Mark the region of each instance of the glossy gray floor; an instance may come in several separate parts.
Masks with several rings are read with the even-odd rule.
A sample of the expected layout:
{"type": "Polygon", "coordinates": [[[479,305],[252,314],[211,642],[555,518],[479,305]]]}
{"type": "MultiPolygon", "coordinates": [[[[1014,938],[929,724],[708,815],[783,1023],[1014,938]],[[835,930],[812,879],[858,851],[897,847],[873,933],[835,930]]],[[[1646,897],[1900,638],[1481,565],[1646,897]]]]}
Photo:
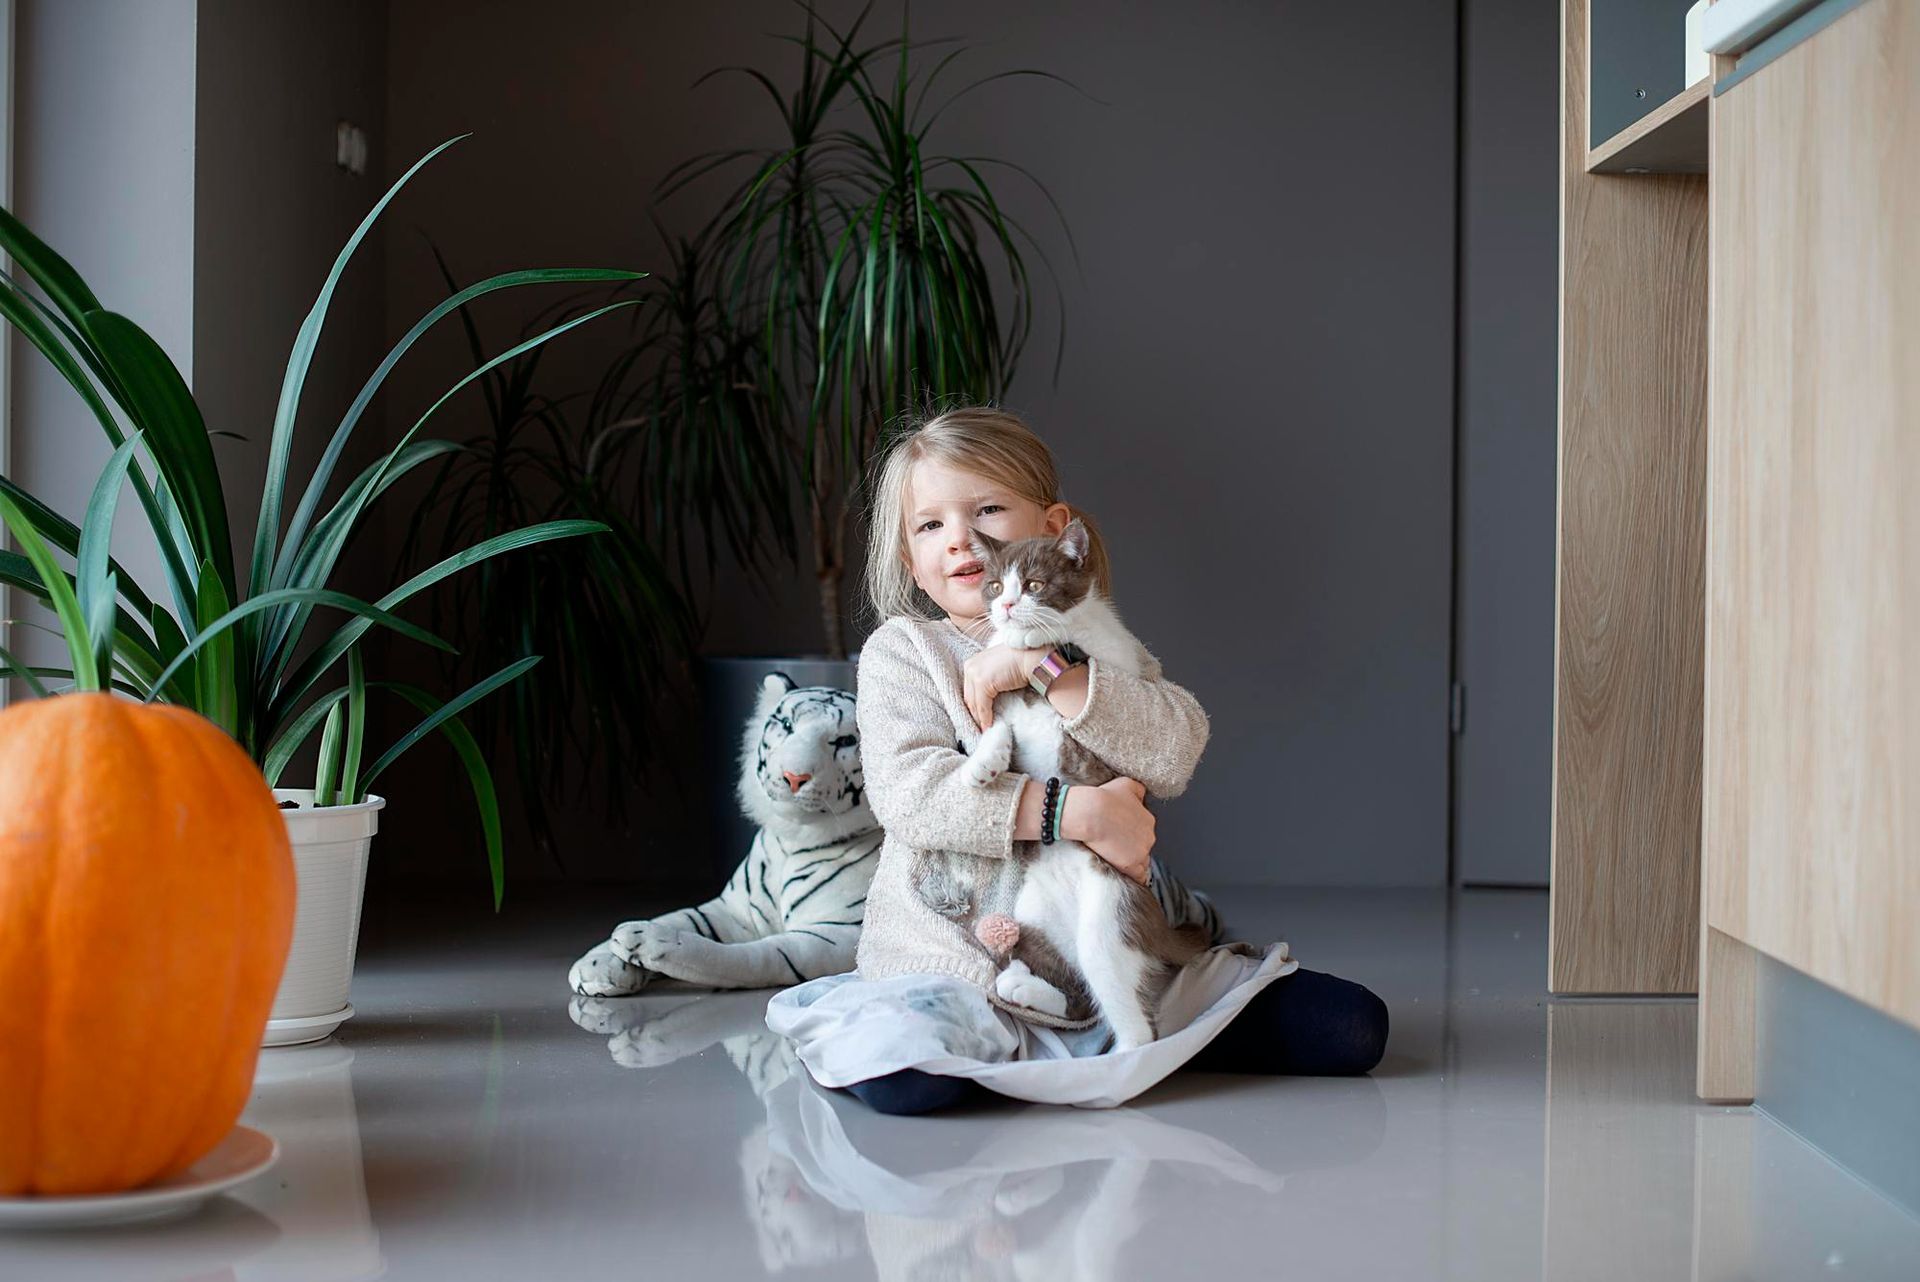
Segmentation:
{"type": "Polygon", "coordinates": [[[1920,1225],[1761,1114],[1693,1101],[1693,1003],[1545,1000],[1545,895],[1527,892],[1246,892],[1219,895],[1242,938],[1286,938],[1305,965],[1364,981],[1390,1002],[1393,1024],[1388,1058],[1370,1078],[1313,1080],[1179,1074],[1120,1111],[1075,1110],[1002,1101],[951,1115],[895,1119],[814,1085],[761,1022],[767,992],[708,994],[682,988],[570,1013],[563,973],[574,956],[642,905],[518,897],[503,917],[455,921],[408,909],[371,907],[349,1024],[320,1046],[265,1052],[247,1121],[283,1142],[280,1166],[184,1222],[107,1232],[0,1236],[0,1278],[513,1279],[955,1278],[1146,1279],[1247,1276],[1324,1279],[1913,1278],[1920,1275],[1920,1225]]]}

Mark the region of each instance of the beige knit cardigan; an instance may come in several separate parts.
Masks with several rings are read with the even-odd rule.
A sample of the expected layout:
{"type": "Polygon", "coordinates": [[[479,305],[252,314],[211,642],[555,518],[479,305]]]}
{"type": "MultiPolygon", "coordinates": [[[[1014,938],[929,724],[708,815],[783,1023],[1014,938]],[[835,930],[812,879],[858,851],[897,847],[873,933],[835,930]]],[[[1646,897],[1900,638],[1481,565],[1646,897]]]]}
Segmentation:
{"type": "MultiPolygon", "coordinates": [[[[856,954],[856,972],[867,980],[912,972],[953,975],[981,987],[990,1002],[1030,1022],[1064,1028],[1086,1028],[1096,1020],[1071,1021],[1002,1001],[992,987],[998,968],[960,924],[938,914],[914,893],[908,876],[917,850],[963,851],[991,858],[1011,858],[1019,799],[1028,776],[1011,770],[982,788],[965,780],[959,742],[979,732],[963,700],[962,664],[985,646],[950,622],[895,616],[866,639],[857,658],[856,711],[866,795],[886,834],[868,896],[856,954]]],[[[1137,678],[1092,658],[1087,703],[1062,731],[1118,773],[1140,780],[1153,797],[1170,798],[1183,793],[1210,736],[1209,718],[1191,692],[1167,680],[1137,678]]]]}

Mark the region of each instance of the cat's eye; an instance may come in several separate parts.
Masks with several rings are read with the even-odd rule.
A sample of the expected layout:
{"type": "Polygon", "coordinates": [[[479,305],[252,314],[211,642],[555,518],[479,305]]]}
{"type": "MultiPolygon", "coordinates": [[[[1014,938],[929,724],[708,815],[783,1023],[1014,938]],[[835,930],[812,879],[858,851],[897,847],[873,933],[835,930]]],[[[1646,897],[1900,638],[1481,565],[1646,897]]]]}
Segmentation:
{"type": "Polygon", "coordinates": [[[997,580],[991,580],[983,585],[983,594],[988,596],[997,595],[1003,585],[997,580]]]}
{"type": "Polygon", "coordinates": [[[1027,580],[1025,587],[1027,591],[1037,593],[1044,589],[1045,585],[1043,581],[1037,579],[1027,580]]]}

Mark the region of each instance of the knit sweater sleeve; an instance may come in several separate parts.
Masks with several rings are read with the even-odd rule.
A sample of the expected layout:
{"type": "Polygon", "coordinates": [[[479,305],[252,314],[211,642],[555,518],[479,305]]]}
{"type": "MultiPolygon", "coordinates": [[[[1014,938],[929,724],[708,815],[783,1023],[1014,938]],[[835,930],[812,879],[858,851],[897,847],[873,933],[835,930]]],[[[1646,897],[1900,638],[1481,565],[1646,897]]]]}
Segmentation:
{"type": "Polygon", "coordinates": [[[1210,736],[1210,720],[1194,694],[1163,677],[1154,679],[1141,678],[1090,657],[1088,697],[1080,712],[1063,723],[1062,731],[1118,773],[1140,780],[1153,796],[1175,798],[1185,790],[1210,736]]]}
{"type": "Polygon", "coordinates": [[[923,656],[906,633],[884,626],[862,644],[858,663],[856,713],[866,794],[873,813],[887,832],[901,837],[913,848],[960,851],[988,857],[1010,858],[1019,801],[1028,775],[1009,770],[985,786],[975,786],[965,778],[966,757],[957,749],[951,719],[923,656]]]}

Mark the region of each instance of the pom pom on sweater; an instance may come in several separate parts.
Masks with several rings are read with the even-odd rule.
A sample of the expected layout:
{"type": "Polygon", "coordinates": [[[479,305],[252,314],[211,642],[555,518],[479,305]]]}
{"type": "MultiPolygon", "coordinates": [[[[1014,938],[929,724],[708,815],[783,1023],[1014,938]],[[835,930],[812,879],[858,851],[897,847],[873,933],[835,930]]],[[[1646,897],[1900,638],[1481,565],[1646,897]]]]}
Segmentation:
{"type": "Polygon", "coordinates": [[[975,925],[974,933],[979,942],[997,957],[1006,956],[1018,942],[1020,935],[1020,924],[1008,914],[994,913],[981,917],[975,925]]]}

